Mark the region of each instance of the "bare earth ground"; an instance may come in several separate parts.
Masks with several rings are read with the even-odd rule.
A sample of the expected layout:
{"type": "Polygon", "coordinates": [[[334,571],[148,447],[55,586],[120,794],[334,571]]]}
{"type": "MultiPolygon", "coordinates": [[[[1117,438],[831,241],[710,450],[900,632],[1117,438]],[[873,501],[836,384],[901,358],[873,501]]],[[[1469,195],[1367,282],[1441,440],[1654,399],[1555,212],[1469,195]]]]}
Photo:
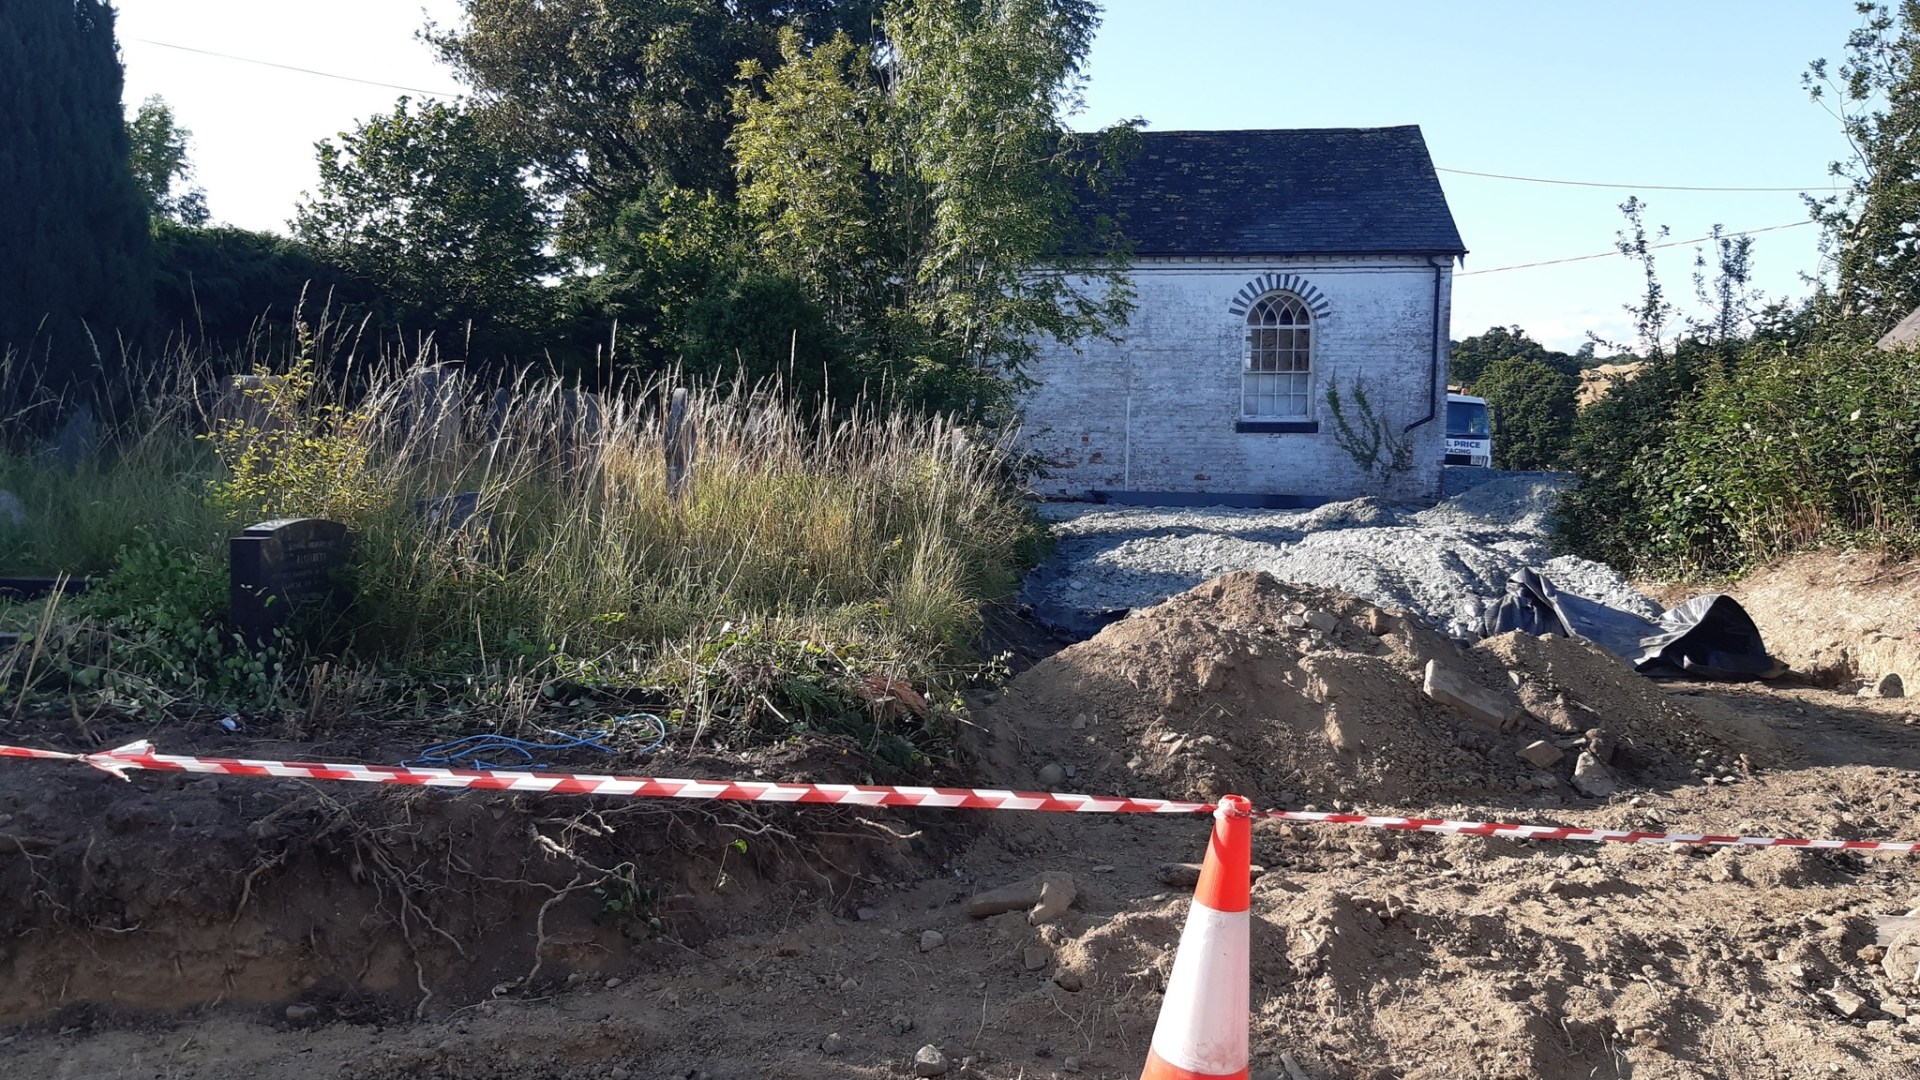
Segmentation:
{"type": "MultiPolygon", "coordinates": [[[[941,1046],[956,1077],[1137,1076],[1189,897],[1160,868],[1200,857],[1205,820],[1016,814],[690,811],[574,801],[145,775],[126,785],[75,766],[12,762],[0,776],[0,883],[26,902],[0,915],[5,940],[0,1075],[30,1077],[698,1078],[908,1076],[918,1047],[941,1046]],[[1070,872],[1079,898],[1062,920],[1034,927],[1018,912],[971,920],[967,897],[1045,871],[1070,872]],[[632,894],[577,886],[625,860],[632,894]]],[[[973,768],[953,781],[1032,788],[1057,767],[1067,790],[1206,798],[1237,790],[1265,804],[1627,828],[1853,838],[1920,838],[1920,729],[1906,700],[1866,699],[1812,685],[1654,684],[1577,643],[1507,635],[1464,651],[1410,621],[1343,595],[1239,573],[1211,582],[1041,661],[974,711],[973,768]],[[1419,694],[1419,671],[1436,658],[1529,711],[1522,730],[1502,732],[1452,713],[1419,694]],[[1618,795],[1593,800],[1568,785],[1572,753],[1592,728],[1614,745],[1618,795]],[[1537,770],[1514,753],[1534,739],[1568,744],[1568,760],[1537,770]]],[[[1273,1073],[1286,1051],[1311,1078],[1920,1077],[1920,991],[1911,946],[1877,949],[1870,918],[1920,906],[1912,857],[1769,850],[1697,850],[1399,835],[1261,823],[1255,837],[1253,985],[1255,1072],[1273,1073]]],[[[843,748],[822,742],[754,756],[670,750],[620,771],[862,780],[843,748]]],[[[80,744],[83,733],[52,724],[5,740],[80,744]]],[[[280,742],[245,752],[344,756],[346,747],[280,742]]],[[[235,748],[163,732],[167,750],[230,753],[235,748]]]]}

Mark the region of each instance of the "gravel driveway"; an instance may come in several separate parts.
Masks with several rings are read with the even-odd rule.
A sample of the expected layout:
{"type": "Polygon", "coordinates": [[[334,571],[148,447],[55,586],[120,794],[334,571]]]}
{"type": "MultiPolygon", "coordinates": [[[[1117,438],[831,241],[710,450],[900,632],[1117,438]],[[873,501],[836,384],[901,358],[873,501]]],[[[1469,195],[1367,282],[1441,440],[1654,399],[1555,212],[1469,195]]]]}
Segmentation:
{"type": "Polygon", "coordinates": [[[1042,620],[1077,635],[1089,634],[1124,611],[1150,605],[1230,570],[1262,569],[1279,579],[1339,589],[1385,606],[1405,608],[1454,638],[1477,639],[1484,609],[1504,594],[1508,575],[1524,567],[1538,568],[1564,589],[1656,619],[1662,609],[1606,565],[1571,556],[1554,557],[1547,543],[1548,520],[1564,481],[1523,477],[1493,481],[1423,510],[1390,506],[1370,498],[1336,503],[1305,512],[1208,508],[1153,508],[1071,503],[1042,503],[1038,512],[1053,524],[1059,543],[1055,555],[1030,575],[1021,597],[1042,620]]]}

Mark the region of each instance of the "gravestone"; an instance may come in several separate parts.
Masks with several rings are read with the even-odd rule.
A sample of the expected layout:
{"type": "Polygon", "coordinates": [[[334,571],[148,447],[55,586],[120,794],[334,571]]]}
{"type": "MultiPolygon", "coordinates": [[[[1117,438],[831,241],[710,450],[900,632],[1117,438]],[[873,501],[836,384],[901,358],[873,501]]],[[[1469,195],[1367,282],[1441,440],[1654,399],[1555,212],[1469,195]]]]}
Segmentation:
{"type": "Polygon", "coordinates": [[[54,457],[63,465],[72,468],[95,457],[99,447],[98,423],[91,407],[83,404],[70,414],[56,435],[53,444],[54,457]]]}
{"type": "Polygon", "coordinates": [[[440,456],[450,452],[457,446],[462,431],[464,404],[467,388],[465,374],[450,365],[436,364],[416,368],[406,374],[394,396],[393,413],[405,443],[411,452],[429,457],[440,456]]]}
{"type": "Polygon", "coordinates": [[[600,438],[604,423],[604,411],[598,395],[581,390],[565,389],[557,397],[554,430],[559,446],[559,466],[563,478],[573,480],[578,478],[595,457],[595,447],[600,438]]]}
{"type": "Polygon", "coordinates": [[[57,593],[63,596],[76,596],[85,594],[89,589],[92,580],[84,577],[33,575],[0,574],[0,600],[21,601],[39,600],[57,593]]]}
{"type": "Polygon", "coordinates": [[[233,423],[255,430],[275,430],[283,426],[281,419],[273,415],[268,403],[268,394],[284,381],[286,376],[249,374],[237,374],[224,377],[209,417],[215,429],[233,423]]]}
{"type": "Polygon", "coordinates": [[[691,484],[695,450],[695,431],[689,422],[688,395],[684,388],[677,388],[672,391],[664,435],[666,489],[670,500],[678,504],[684,491],[691,484]]]}
{"type": "Polygon", "coordinates": [[[482,530],[486,528],[490,515],[481,515],[480,510],[481,493],[476,490],[438,498],[417,500],[414,505],[416,515],[425,521],[434,535],[441,536],[465,530],[482,530]]]}
{"type": "Polygon", "coordinates": [[[230,605],[232,626],[246,641],[257,647],[272,643],[276,631],[286,626],[296,613],[315,605],[340,606],[347,598],[336,577],[347,562],[351,543],[346,525],[321,519],[302,518],[267,521],[251,526],[230,540],[230,605]]]}
{"type": "Polygon", "coordinates": [[[414,510],[425,526],[428,540],[433,543],[453,543],[460,553],[489,565],[500,565],[502,546],[492,527],[494,514],[490,509],[482,509],[480,491],[470,491],[436,498],[416,500],[414,510]]]}

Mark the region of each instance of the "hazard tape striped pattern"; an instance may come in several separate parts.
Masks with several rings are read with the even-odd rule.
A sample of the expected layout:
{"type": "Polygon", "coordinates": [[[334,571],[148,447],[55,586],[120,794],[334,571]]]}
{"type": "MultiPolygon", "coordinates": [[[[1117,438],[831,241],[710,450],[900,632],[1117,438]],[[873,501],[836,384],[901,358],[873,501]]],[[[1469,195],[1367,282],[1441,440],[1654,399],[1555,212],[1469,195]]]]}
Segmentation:
{"type": "MultiPolygon", "coordinates": [[[[495,770],[469,770],[165,755],[144,740],[114,749],[86,754],[0,745],[0,757],[80,762],[124,779],[135,770],[340,781],[539,794],[588,795],[805,804],[1091,813],[1212,815],[1217,807],[1211,803],[1144,798],[969,788],[823,784],[789,784],[749,780],[689,779],[495,770]]],[[[1274,809],[1253,812],[1253,817],[1307,824],[1352,826],[1394,831],[1531,840],[1740,847],[1795,847],[1808,849],[1915,853],[1920,842],[1816,839],[1617,830],[1274,809]]]]}

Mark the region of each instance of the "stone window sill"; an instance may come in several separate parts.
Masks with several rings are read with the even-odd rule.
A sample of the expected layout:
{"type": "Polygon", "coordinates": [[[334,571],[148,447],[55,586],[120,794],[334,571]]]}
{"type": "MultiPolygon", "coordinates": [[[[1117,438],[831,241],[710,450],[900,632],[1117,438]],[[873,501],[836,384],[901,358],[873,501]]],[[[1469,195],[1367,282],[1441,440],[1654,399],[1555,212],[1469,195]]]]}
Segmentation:
{"type": "Polygon", "coordinates": [[[1239,433],[1319,433],[1319,424],[1315,421],[1277,421],[1247,420],[1243,419],[1236,423],[1235,430],[1239,433]]]}

